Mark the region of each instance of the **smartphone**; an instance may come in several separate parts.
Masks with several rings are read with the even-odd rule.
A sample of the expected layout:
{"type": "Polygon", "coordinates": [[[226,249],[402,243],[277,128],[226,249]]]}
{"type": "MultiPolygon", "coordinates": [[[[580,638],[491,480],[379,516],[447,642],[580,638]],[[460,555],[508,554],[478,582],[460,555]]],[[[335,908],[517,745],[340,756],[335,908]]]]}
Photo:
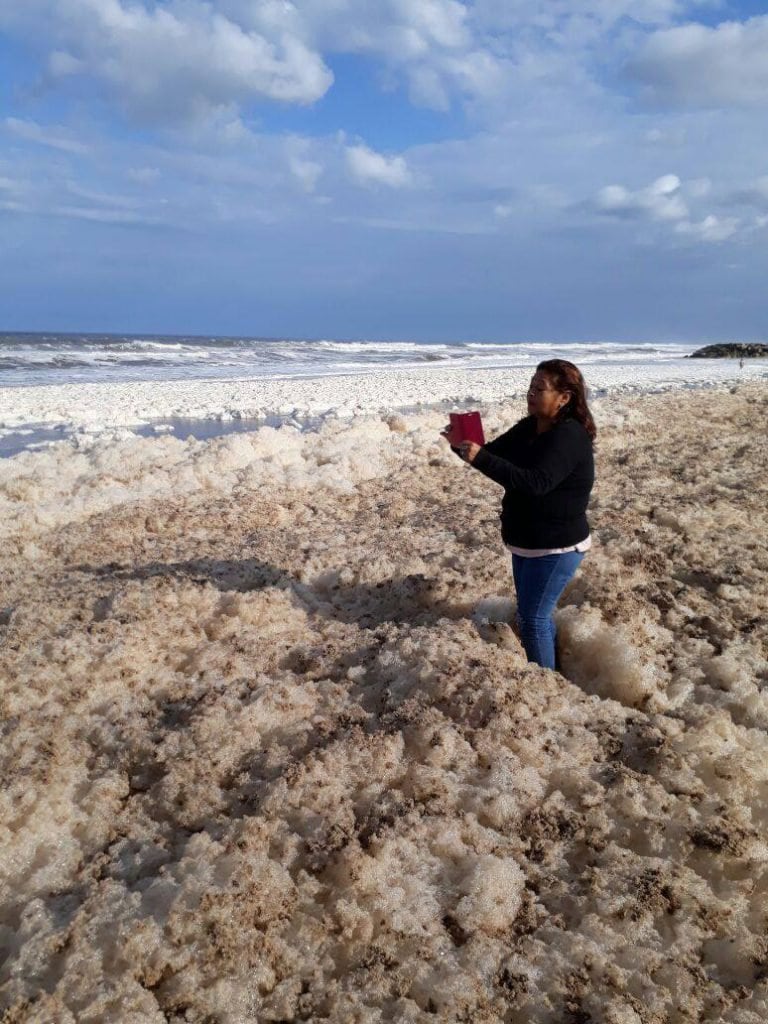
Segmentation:
{"type": "Polygon", "coordinates": [[[482,446],[485,442],[483,427],[480,413],[476,411],[462,413],[449,413],[450,427],[448,439],[451,446],[455,448],[463,441],[471,441],[482,446]]]}

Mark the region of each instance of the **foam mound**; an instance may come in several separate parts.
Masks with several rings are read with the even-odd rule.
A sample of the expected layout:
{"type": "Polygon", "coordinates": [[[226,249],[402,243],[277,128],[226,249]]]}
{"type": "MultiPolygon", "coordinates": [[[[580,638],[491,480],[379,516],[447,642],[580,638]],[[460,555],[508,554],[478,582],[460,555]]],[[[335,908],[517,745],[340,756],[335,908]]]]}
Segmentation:
{"type": "MultiPolygon", "coordinates": [[[[444,419],[437,414],[325,426],[317,436],[266,430],[204,443],[127,439],[20,456],[4,464],[0,684],[4,786],[0,801],[0,1007],[5,1024],[298,1021],[661,1024],[763,1024],[768,1017],[768,915],[767,496],[756,428],[768,411],[766,390],[752,386],[729,392],[639,398],[605,405],[599,425],[598,484],[591,513],[596,541],[558,611],[563,675],[528,666],[510,624],[514,608],[508,562],[498,538],[498,488],[459,462],[435,436],[444,419]]],[[[511,406],[484,409],[490,434],[517,417],[511,406]]]]}

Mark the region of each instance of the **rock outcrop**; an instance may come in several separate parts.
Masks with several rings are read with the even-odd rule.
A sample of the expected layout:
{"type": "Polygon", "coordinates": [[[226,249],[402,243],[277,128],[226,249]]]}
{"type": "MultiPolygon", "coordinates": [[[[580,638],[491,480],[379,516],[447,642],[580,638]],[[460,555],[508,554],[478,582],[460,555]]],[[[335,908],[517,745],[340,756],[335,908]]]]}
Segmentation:
{"type": "Polygon", "coordinates": [[[768,344],[756,343],[722,343],[709,345],[699,349],[692,353],[688,358],[768,358],[768,344]]]}

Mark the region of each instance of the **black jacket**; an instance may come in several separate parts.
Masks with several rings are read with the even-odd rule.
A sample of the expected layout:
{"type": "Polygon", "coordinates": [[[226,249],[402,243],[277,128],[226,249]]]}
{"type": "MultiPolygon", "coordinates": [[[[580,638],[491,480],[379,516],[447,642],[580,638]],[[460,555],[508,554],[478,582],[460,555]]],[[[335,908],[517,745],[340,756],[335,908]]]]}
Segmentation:
{"type": "Polygon", "coordinates": [[[586,430],[578,421],[568,418],[556,423],[549,431],[536,435],[536,418],[529,416],[519,422],[508,431],[480,449],[471,465],[505,488],[501,513],[502,538],[505,543],[524,548],[548,548],[569,547],[586,539],[589,534],[589,525],[585,514],[594,480],[594,463],[592,442],[586,430]]]}

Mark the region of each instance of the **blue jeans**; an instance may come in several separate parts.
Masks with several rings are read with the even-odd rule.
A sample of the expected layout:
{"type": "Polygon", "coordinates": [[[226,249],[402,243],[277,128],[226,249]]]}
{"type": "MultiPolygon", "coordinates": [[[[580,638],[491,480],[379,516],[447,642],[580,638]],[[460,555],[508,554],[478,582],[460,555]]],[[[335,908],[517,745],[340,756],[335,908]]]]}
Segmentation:
{"type": "Polygon", "coordinates": [[[522,643],[529,661],[547,668],[555,668],[556,658],[555,648],[556,630],[552,615],[566,584],[571,580],[583,558],[583,553],[576,551],[537,557],[527,557],[512,554],[514,582],[517,594],[518,609],[517,614],[522,643]]]}

